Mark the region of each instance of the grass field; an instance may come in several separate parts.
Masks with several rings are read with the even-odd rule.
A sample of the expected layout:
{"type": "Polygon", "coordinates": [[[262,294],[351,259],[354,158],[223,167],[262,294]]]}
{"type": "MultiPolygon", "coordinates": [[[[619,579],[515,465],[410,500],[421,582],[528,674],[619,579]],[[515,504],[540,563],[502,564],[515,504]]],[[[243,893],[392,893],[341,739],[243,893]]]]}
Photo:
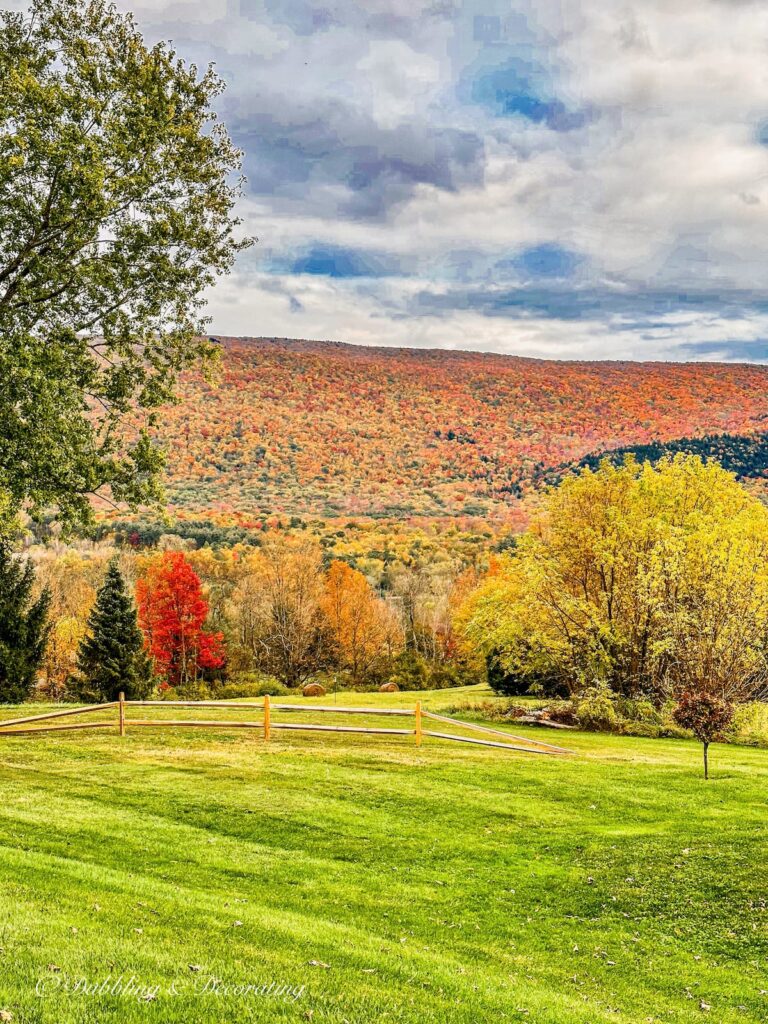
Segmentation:
{"type": "MultiPolygon", "coordinates": [[[[127,737],[85,732],[0,739],[0,1008],[18,1022],[319,1022],[444,1024],[495,1021],[575,1022],[760,1021],[768,1019],[768,752],[737,747],[713,748],[713,779],[706,785],[700,776],[700,748],[692,742],[645,740],[576,733],[528,734],[572,746],[579,756],[567,759],[539,757],[427,740],[420,750],[403,737],[276,733],[269,747],[249,731],[129,730],[127,737]],[[272,984],[292,989],[283,996],[238,989],[272,984]]],[[[414,703],[414,694],[338,696],[338,702],[414,703]]],[[[466,695],[445,691],[419,697],[436,709],[466,695]]]]}

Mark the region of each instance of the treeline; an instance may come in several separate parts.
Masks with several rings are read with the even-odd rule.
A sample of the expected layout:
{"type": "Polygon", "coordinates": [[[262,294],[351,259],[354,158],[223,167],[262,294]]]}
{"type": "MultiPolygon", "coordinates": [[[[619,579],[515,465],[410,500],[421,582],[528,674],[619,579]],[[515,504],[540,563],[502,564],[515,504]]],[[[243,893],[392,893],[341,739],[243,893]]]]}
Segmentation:
{"type": "Polygon", "coordinates": [[[768,434],[762,433],[745,435],[724,433],[720,434],[709,434],[699,437],[684,437],[664,442],[660,441],[621,447],[607,451],[591,453],[575,463],[561,465],[557,467],[538,467],[534,477],[536,484],[554,485],[559,483],[567,473],[584,469],[597,470],[604,460],[619,467],[629,455],[639,462],[657,462],[661,459],[681,454],[696,456],[704,460],[714,460],[727,471],[732,473],[740,480],[764,477],[768,469],[768,434]]]}
{"type": "Polygon", "coordinates": [[[390,682],[411,690],[475,682],[480,676],[477,665],[459,648],[453,628],[454,610],[479,576],[455,563],[393,562],[374,581],[341,559],[327,560],[323,547],[314,539],[275,531],[256,549],[245,547],[136,551],[106,543],[37,546],[18,556],[6,551],[7,563],[26,580],[26,597],[12,609],[18,619],[20,603],[39,608],[40,627],[32,663],[21,690],[0,689],[0,699],[17,701],[35,694],[54,699],[111,700],[120,689],[141,697],[155,689],[202,697],[223,687],[263,688],[275,683],[295,689],[311,679],[340,686],[375,688],[390,682]],[[106,664],[120,664],[119,672],[104,672],[106,664]]]}

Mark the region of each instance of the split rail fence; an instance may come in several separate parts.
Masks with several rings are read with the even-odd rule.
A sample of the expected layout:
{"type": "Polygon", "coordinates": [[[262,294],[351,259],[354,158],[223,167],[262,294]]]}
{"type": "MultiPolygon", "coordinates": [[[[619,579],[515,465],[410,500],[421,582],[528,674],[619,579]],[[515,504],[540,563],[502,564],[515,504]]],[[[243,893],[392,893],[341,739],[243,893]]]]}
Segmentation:
{"type": "Polygon", "coordinates": [[[485,746],[519,752],[556,756],[572,754],[568,749],[484,726],[456,720],[422,709],[420,701],[411,708],[363,708],[329,705],[322,706],[273,703],[267,695],[261,703],[222,701],[127,701],[121,693],[120,699],[114,702],[59,710],[0,722],[0,737],[59,731],[117,729],[121,738],[129,728],[212,728],[223,730],[234,728],[261,730],[265,742],[269,742],[272,732],[281,730],[413,736],[416,746],[421,746],[424,737],[485,746]],[[273,712],[306,712],[414,718],[413,728],[376,727],[280,721],[273,718],[273,712]],[[259,721],[141,718],[128,718],[128,708],[159,708],[233,709],[262,712],[259,721]],[[424,720],[467,730],[488,737],[500,737],[504,740],[465,736],[424,728],[424,720]],[[109,720],[50,724],[52,720],[115,710],[115,716],[109,720]]]}

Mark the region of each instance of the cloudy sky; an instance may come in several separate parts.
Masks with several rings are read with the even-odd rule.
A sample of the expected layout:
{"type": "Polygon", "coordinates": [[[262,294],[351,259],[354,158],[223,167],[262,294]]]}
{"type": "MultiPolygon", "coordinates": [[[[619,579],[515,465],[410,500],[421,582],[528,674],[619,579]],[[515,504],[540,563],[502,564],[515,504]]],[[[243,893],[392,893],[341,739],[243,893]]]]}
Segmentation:
{"type": "Polygon", "coordinates": [[[229,85],[220,110],[244,156],[248,184],[241,214],[259,242],[211,295],[210,310],[217,333],[331,339],[356,343],[478,349],[563,358],[768,359],[768,3],[744,0],[272,0],[138,0],[130,4],[148,39],[172,38],[181,54],[198,62],[214,61],[229,85]]]}

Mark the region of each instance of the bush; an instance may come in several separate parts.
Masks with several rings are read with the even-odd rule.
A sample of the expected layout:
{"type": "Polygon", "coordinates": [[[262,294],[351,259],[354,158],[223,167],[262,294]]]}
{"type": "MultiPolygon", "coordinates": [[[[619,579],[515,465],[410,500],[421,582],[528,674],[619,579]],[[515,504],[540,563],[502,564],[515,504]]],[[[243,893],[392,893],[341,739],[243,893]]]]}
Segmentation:
{"type": "Polygon", "coordinates": [[[576,717],[581,728],[590,731],[600,731],[613,732],[618,728],[620,720],[616,712],[614,695],[605,684],[586,689],[576,700],[576,717]]]}
{"type": "Polygon", "coordinates": [[[531,706],[525,707],[510,701],[499,700],[495,701],[468,701],[464,700],[451,705],[443,710],[446,715],[459,714],[468,714],[486,721],[493,722],[513,721],[529,713],[531,706]]]}
{"type": "MultiPolygon", "coordinates": [[[[211,685],[202,680],[197,680],[188,682],[175,688],[177,699],[196,701],[210,700],[214,698],[214,692],[211,685]]],[[[164,694],[164,699],[174,699],[167,696],[167,690],[164,694]]]]}
{"type": "Polygon", "coordinates": [[[542,672],[523,674],[508,673],[499,663],[499,657],[497,653],[492,653],[486,659],[486,673],[489,686],[497,693],[504,696],[538,696],[558,698],[565,698],[569,696],[568,689],[561,678],[551,673],[542,672]]]}
{"type": "MultiPolygon", "coordinates": [[[[467,667],[457,663],[445,662],[431,662],[418,653],[410,650],[401,653],[394,661],[386,681],[395,682],[401,690],[426,690],[452,688],[472,684],[478,682],[477,674],[467,667]]],[[[378,682],[374,689],[379,688],[378,682]]]]}
{"type": "Polygon", "coordinates": [[[266,696],[284,696],[292,692],[277,681],[265,680],[261,682],[251,682],[245,681],[231,682],[221,685],[215,692],[215,698],[225,700],[244,698],[254,698],[266,696]]]}
{"type": "Polygon", "coordinates": [[[691,732],[673,723],[666,723],[660,727],[659,734],[660,738],[679,739],[691,739],[691,732]]]}
{"type": "Polygon", "coordinates": [[[660,738],[662,730],[661,725],[650,722],[626,720],[621,725],[621,733],[624,735],[648,738],[660,738]]]}
{"type": "Polygon", "coordinates": [[[662,711],[655,706],[648,698],[637,698],[619,697],[616,701],[616,709],[619,716],[629,722],[638,723],[645,723],[655,725],[662,725],[665,719],[662,711]]]}
{"type": "Polygon", "coordinates": [[[756,746],[761,746],[768,743],[768,703],[760,702],[752,702],[737,707],[728,735],[729,740],[756,746]]]}

